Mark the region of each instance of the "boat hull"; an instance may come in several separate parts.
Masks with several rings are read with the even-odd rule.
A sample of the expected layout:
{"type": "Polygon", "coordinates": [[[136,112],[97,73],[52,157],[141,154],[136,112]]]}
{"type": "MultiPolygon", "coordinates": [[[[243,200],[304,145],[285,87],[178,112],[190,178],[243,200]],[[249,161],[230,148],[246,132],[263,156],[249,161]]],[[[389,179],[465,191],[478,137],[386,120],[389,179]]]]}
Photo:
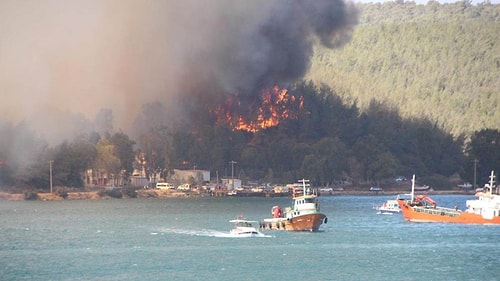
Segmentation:
{"type": "Polygon", "coordinates": [[[257,237],[267,237],[266,235],[260,232],[257,232],[253,233],[231,233],[230,232],[231,236],[236,237],[246,238],[257,237]]]}
{"type": "Polygon", "coordinates": [[[402,212],[404,218],[409,221],[416,222],[432,222],[449,223],[472,224],[500,224],[500,216],[493,217],[492,219],[487,219],[482,216],[478,214],[470,213],[466,212],[454,211],[451,209],[440,208],[434,209],[427,209],[430,211],[426,213],[425,208],[415,208],[411,206],[404,200],[399,200],[399,202],[402,212]]]}
{"type": "Polygon", "coordinates": [[[280,218],[264,219],[261,223],[261,228],[271,230],[299,231],[308,231],[313,232],[318,231],[320,226],[324,221],[326,224],[326,216],[321,213],[316,213],[314,214],[310,214],[298,216],[289,219],[285,218],[280,218]]]}
{"type": "Polygon", "coordinates": [[[397,209],[399,210],[389,209],[379,209],[377,213],[377,214],[388,215],[398,214],[401,213],[401,210],[397,209]]]}

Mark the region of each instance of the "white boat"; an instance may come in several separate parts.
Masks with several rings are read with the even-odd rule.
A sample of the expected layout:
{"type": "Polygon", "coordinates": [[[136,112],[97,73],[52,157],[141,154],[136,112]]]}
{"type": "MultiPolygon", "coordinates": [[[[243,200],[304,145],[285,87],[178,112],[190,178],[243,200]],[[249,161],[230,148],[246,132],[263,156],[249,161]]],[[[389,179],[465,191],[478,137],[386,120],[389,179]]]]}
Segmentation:
{"type": "Polygon", "coordinates": [[[433,190],[430,186],[426,185],[422,185],[424,186],[415,186],[413,187],[414,191],[433,191],[433,190]]]}
{"type": "Polygon", "coordinates": [[[266,237],[266,235],[257,230],[252,224],[258,222],[256,221],[252,221],[241,219],[237,219],[233,220],[228,221],[232,223],[233,223],[234,227],[230,232],[231,235],[237,237],[266,237]]]}
{"type": "Polygon", "coordinates": [[[400,207],[397,199],[389,199],[380,206],[377,206],[374,208],[378,211],[377,214],[387,214],[389,215],[401,213],[401,209],[400,207]]]}

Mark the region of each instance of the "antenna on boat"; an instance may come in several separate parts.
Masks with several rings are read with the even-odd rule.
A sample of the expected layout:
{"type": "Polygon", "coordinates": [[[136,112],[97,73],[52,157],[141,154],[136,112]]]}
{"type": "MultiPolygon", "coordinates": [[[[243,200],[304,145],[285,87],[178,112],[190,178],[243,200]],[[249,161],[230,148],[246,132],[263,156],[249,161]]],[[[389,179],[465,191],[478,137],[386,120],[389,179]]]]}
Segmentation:
{"type": "Polygon", "coordinates": [[[412,203],[414,199],[414,195],[415,181],[415,174],[413,174],[412,183],[411,197],[411,201],[412,203]]]}
{"type": "Polygon", "coordinates": [[[306,182],[309,182],[309,180],[303,179],[298,181],[301,182],[303,185],[303,194],[304,196],[308,195],[306,193],[306,182]]]}

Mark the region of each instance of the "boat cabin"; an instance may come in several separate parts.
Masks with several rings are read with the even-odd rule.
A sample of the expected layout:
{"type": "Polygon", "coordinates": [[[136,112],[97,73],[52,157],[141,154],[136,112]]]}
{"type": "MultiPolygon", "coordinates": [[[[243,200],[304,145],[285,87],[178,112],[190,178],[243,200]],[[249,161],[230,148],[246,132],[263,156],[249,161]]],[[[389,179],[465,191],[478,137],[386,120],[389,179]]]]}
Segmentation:
{"type": "Polygon", "coordinates": [[[287,213],[287,218],[302,215],[310,214],[319,211],[319,201],[316,196],[300,196],[302,197],[298,197],[293,200],[293,204],[291,208],[291,210],[287,210],[286,215],[287,213]]]}

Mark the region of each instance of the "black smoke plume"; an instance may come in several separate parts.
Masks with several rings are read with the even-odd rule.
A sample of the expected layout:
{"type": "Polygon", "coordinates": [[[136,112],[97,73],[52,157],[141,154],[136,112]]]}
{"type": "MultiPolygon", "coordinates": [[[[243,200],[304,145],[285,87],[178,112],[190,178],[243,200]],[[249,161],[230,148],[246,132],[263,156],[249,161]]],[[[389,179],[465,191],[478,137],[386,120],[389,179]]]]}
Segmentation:
{"type": "Polygon", "coordinates": [[[263,88],[278,84],[288,84],[302,78],[309,69],[314,45],[318,43],[330,48],[338,47],[347,42],[357,21],[357,11],[353,5],[340,0],[318,0],[306,1],[296,0],[290,1],[269,1],[261,10],[257,9],[258,16],[250,25],[245,21],[241,24],[230,22],[220,30],[220,34],[214,37],[217,46],[208,53],[203,52],[202,57],[194,57],[186,75],[188,83],[184,88],[198,97],[186,96],[185,107],[194,106],[190,112],[194,114],[201,111],[196,105],[206,106],[211,100],[217,104],[222,102],[221,95],[231,95],[238,94],[241,102],[252,104],[263,88]],[[204,60],[208,55],[210,62],[206,65],[200,65],[204,60]],[[204,79],[195,79],[196,83],[192,84],[192,77],[204,79]]]}

